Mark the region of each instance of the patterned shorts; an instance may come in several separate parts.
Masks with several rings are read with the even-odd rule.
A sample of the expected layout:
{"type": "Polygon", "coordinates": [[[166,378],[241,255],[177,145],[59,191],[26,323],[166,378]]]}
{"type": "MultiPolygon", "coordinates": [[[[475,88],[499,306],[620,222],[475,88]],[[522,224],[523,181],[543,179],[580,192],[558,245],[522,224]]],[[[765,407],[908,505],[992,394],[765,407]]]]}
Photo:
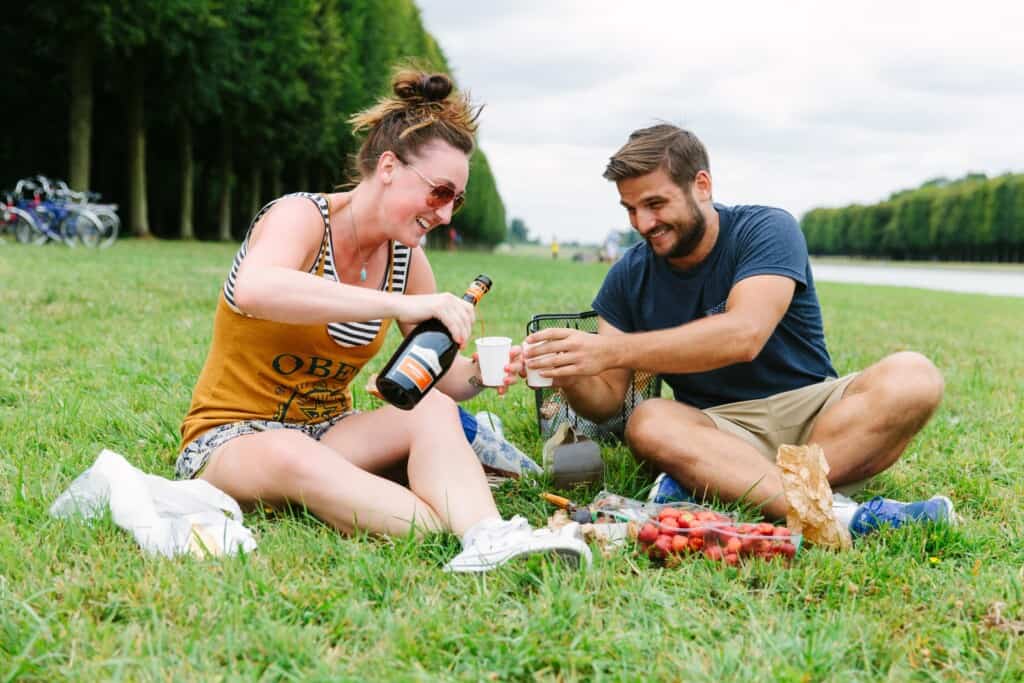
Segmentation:
{"type": "Polygon", "coordinates": [[[176,462],[175,475],[176,479],[192,479],[199,475],[215,450],[234,438],[255,433],[280,429],[288,429],[300,431],[318,442],[330,428],[345,418],[360,412],[355,410],[351,410],[319,423],[309,424],[286,423],[266,420],[249,420],[225,424],[208,430],[184,447],[176,462]]]}

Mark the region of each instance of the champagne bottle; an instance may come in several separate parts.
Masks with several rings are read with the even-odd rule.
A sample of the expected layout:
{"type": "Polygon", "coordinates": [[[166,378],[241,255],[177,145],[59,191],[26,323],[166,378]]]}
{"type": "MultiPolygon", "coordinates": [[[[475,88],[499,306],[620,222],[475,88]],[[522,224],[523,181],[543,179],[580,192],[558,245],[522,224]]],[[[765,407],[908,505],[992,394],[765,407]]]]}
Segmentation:
{"type": "MultiPolygon", "coordinates": [[[[383,398],[393,405],[404,410],[411,410],[449,369],[459,348],[444,324],[435,317],[417,324],[377,376],[376,387],[383,398]]],[[[482,274],[476,277],[462,298],[475,305],[492,286],[492,279],[482,274]]]]}

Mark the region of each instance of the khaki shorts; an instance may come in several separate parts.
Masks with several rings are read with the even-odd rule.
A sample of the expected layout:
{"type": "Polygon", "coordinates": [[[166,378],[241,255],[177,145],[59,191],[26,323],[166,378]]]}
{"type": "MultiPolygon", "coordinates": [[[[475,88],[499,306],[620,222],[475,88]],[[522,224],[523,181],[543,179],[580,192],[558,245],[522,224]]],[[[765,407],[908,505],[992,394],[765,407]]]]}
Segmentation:
{"type": "MultiPolygon", "coordinates": [[[[844,391],[859,373],[853,373],[837,379],[828,379],[816,384],[762,398],[721,405],[703,410],[704,414],[711,418],[719,430],[736,436],[752,446],[774,463],[778,448],[781,444],[805,445],[820,415],[842,398],[844,391]]],[[[848,495],[862,489],[867,481],[862,481],[840,487],[836,490],[848,495]]]]}

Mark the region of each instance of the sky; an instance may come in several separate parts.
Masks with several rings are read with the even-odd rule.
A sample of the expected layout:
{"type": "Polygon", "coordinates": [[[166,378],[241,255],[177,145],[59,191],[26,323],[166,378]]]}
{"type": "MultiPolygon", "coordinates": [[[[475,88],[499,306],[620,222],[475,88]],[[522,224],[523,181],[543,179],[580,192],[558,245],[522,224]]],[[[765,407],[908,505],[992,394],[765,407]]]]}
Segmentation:
{"type": "Polygon", "coordinates": [[[601,177],[608,159],[635,129],[666,121],[693,130],[708,148],[716,202],[779,206],[799,217],[811,208],[874,202],[933,178],[1024,171],[1024,4],[1015,0],[845,2],[829,1],[608,2],[604,0],[497,0],[491,1],[418,0],[424,23],[443,48],[459,86],[485,105],[479,138],[494,173],[509,217],[523,218],[531,234],[545,240],[601,242],[611,229],[630,229],[614,185],[601,177]]]}

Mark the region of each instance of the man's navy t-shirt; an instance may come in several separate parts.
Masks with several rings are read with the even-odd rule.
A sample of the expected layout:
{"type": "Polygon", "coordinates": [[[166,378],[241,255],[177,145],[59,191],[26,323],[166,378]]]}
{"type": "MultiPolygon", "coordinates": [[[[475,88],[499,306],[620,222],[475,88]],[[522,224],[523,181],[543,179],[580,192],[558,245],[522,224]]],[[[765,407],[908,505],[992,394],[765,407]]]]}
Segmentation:
{"type": "Polygon", "coordinates": [[[755,275],[770,274],[786,276],[797,282],[791,305],[756,359],[701,373],[662,375],[679,401],[700,408],[764,397],[813,384],[836,375],[825,344],[821,313],[812,278],[805,240],[794,217],[780,209],[758,206],[714,206],[719,215],[719,235],[713,250],[702,263],[690,270],[677,270],[652,252],[645,241],[632,247],[610,270],[592,306],[609,324],[624,332],[642,332],[672,328],[708,316],[723,313],[730,290],[737,282],[755,275]]]}

